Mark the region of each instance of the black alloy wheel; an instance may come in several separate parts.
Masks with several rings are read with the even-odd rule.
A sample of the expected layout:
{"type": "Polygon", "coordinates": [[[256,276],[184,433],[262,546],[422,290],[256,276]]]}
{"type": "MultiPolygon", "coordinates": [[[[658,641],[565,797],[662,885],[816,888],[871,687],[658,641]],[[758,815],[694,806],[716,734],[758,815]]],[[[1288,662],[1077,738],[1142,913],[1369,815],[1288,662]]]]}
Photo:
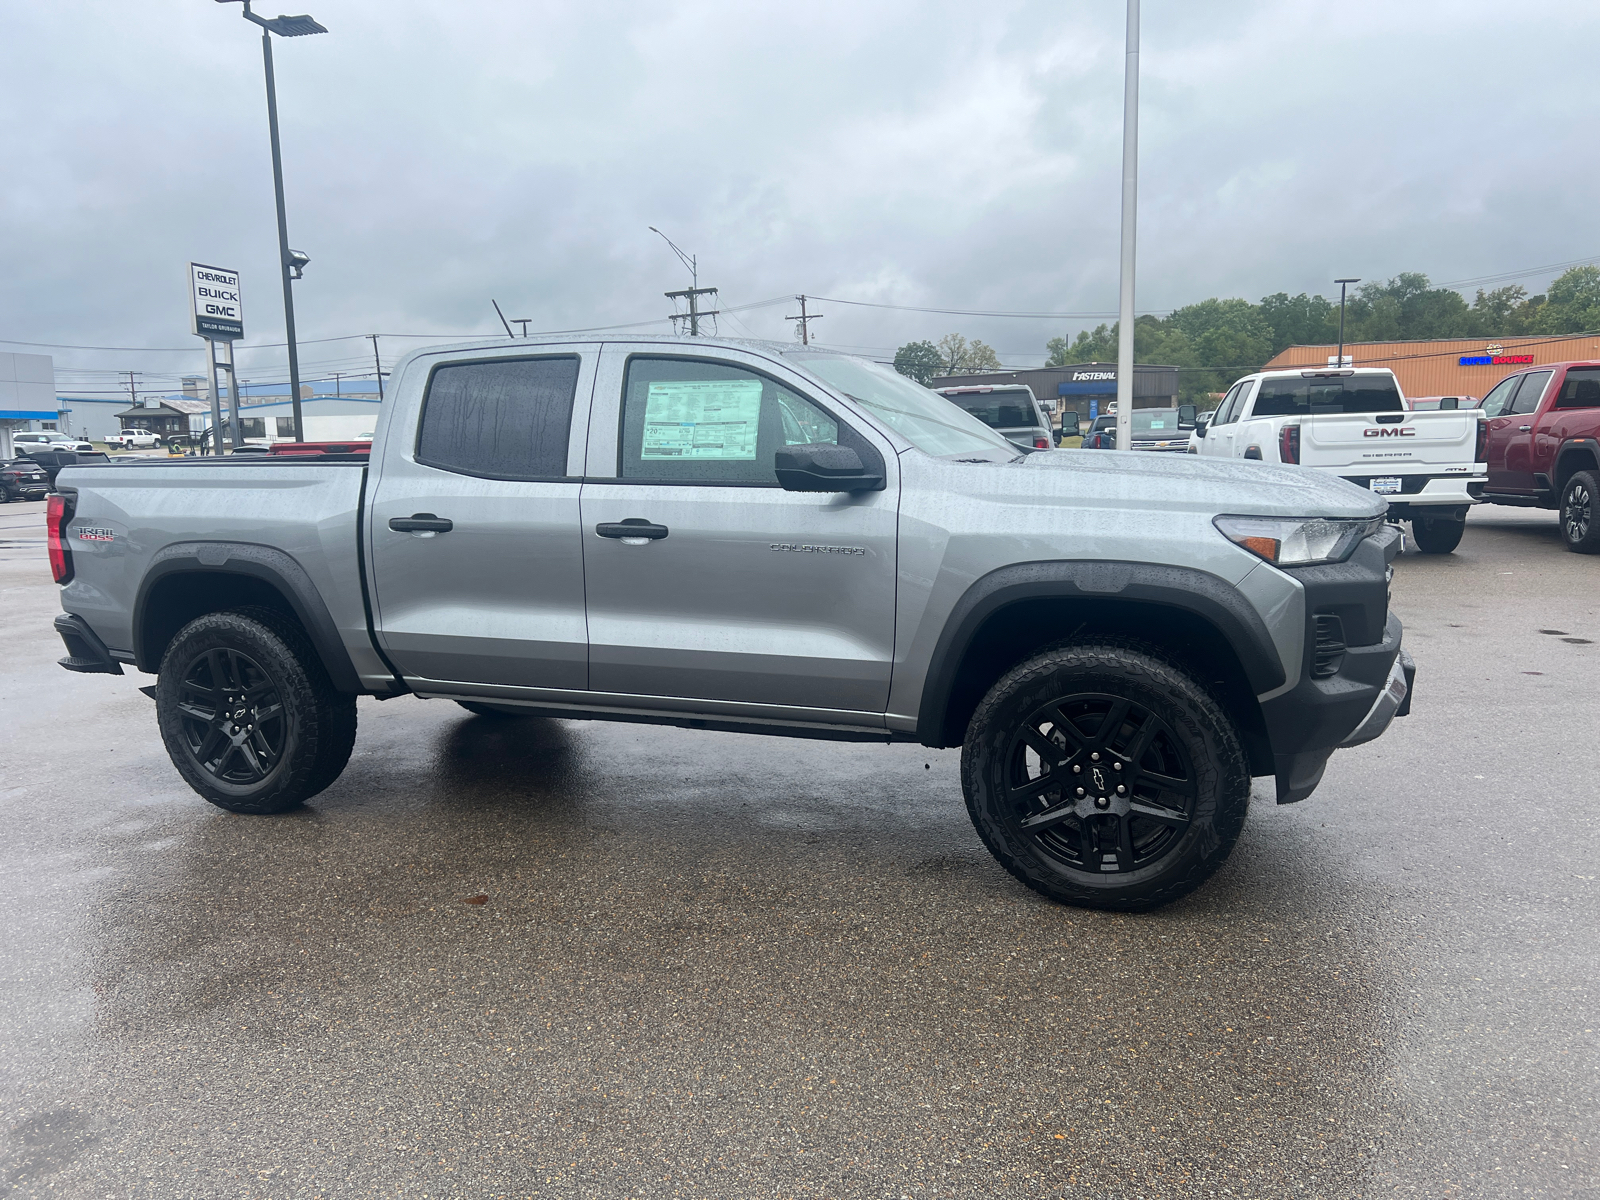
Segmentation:
{"type": "Polygon", "coordinates": [[[1061,698],[1037,709],[1017,727],[1009,752],[1010,810],[1018,832],[1068,869],[1098,876],[1148,867],[1174,850],[1191,823],[1199,786],[1187,751],[1169,725],[1152,710],[1123,697],[1102,693],[1082,693],[1061,698]]]}
{"type": "Polygon", "coordinates": [[[216,781],[238,787],[249,787],[265,781],[282,761],[288,737],[287,719],[278,684],[260,664],[244,653],[228,648],[212,648],[199,653],[183,671],[177,700],[185,746],[197,766],[216,781]]]}
{"type": "Polygon", "coordinates": [[[1573,475],[1564,489],[1561,506],[1561,527],[1564,542],[1568,549],[1578,553],[1600,553],[1600,522],[1596,521],[1596,500],[1600,493],[1600,473],[1584,471],[1573,475]]]}
{"type": "Polygon", "coordinates": [[[1233,721],[1212,693],[1158,649],[1129,641],[1108,641],[1048,648],[1009,671],[991,687],[970,720],[962,756],[962,787],[976,831],[999,862],[1025,885],[1060,903],[1114,911],[1147,911],[1198,888],[1226,860],[1244,825],[1250,794],[1249,767],[1233,721]]]}
{"type": "Polygon", "coordinates": [[[258,815],[291,810],[329,786],[343,770],[352,752],[357,723],[355,695],[336,691],[312,643],[292,616],[275,610],[253,607],[201,615],[179,630],[163,654],[155,692],[158,722],[172,763],[190,786],[207,800],[230,811],[258,815]]]}

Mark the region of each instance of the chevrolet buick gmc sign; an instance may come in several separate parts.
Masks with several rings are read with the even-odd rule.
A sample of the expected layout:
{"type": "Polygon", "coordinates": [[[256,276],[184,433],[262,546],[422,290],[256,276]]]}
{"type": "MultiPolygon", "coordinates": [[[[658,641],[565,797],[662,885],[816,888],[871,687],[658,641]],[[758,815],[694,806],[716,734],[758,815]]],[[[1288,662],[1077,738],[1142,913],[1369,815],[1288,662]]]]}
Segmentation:
{"type": "Polygon", "coordinates": [[[234,270],[190,262],[192,311],[192,332],[197,336],[218,340],[234,340],[243,338],[242,306],[239,273],[234,270]]]}

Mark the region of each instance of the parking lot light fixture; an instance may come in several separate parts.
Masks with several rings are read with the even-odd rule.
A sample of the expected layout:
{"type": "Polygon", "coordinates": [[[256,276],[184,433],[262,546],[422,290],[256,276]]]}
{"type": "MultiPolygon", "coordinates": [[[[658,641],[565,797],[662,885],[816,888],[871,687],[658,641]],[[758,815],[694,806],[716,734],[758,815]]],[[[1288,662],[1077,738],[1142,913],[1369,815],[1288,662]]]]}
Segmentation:
{"type": "Polygon", "coordinates": [[[1348,285],[1359,282],[1359,278],[1340,278],[1333,281],[1340,285],[1341,289],[1338,346],[1338,351],[1335,366],[1338,370],[1344,367],[1344,354],[1346,291],[1348,285]]]}
{"type": "Polygon", "coordinates": [[[309,257],[303,253],[289,249],[284,195],[271,37],[274,33],[282,37],[299,37],[327,33],[327,29],[307,14],[278,16],[270,19],[255,14],[251,8],[251,0],[217,0],[218,3],[242,2],[242,17],[262,28],[262,42],[276,208],[294,431],[296,440],[304,440],[297,342],[294,318],[292,280],[301,278],[309,257]]]}

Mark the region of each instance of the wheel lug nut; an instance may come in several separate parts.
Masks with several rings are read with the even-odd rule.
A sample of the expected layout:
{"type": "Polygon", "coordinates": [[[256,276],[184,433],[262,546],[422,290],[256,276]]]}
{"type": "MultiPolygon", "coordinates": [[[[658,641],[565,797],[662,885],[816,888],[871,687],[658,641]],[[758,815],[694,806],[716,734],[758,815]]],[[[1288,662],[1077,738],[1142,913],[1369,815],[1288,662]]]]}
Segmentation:
{"type": "Polygon", "coordinates": [[[1118,795],[1125,795],[1127,790],[1125,786],[1119,785],[1116,790],[1118,795]]]}
{"type": "Polygon", "coordinates": [[[1096,807],[1103,809],[1109,807],[1109,799],[1103,795],[1096,798],[1096,807]]]}
{"type": "Polygon", "coordinates": [[[1086,795],[1085,789],[1080,787],[1076,790],[1076,795],[1081,798],[1086,795]]]}
{"type": "Polygon", "coordinates": [[[1099,761],[1100,757],[1099,752],[1091,752],[1091,759],[1094,761],[1099,761]]]}
{"type": "Polygon", "coordinates": [[[1081,764],[1075,764],[1073,767],[1073,773],[1082,773],[1082,768],[1081,764]]]}
{"type": "Polygon", "coordinates": [[[1113,769],[1120,771],[1123,765],[1121,762],[1114,762],[1113,765],[1113,769]]]}

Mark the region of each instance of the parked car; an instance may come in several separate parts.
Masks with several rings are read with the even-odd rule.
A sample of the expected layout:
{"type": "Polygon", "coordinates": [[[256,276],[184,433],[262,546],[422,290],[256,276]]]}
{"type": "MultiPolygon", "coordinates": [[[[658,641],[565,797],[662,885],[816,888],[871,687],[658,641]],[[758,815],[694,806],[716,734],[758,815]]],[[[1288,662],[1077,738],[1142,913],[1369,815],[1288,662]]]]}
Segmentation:
{"type": "Polygon", "coordinates": [[[1385,578],[1401,540],[1376,496],[1306,472],[1181,457],[1027,454],[946,399],[881,364],[812,346],[681,337],[609,341],[491,340],[409,354],[396,368],[372,455],[146,459],[64,471],[46,526],[71,671],[153,671],[157,725],[179,775],[212,804],[243,813],[283,812],[331,785],[352,753],[359,694],[452,699],[481,713],[647,722],[791,737],[963,746],[961,782],[979,836],[1018,880],[1058,901],[1114,910],[1148,910],[1194,889],[1226,859],[1243,826],[1253,775],[1273,775],[1283,804],[1312,794],[1334,749],[1376,738],[1404,708],[1411,671],[1385,578]]]}
{"type": "Polygon", "coordinates": [[[116,446],[122,449],[148,449],[158,447],[163,443],[161,437],[152,431],[146,429],[126,428],[105,438],[107,446],[116,446]]]}
{"type": "Polygon", "coordinates": [[[49,487],[53,489],[60,470],[67,466],[82,464],[109,463],[109,456],[103,451],[80,451],[54,447],[47,449],[36,449],[26,452],[25,457],[41,469],[47,476],[49,487]]]}
{"type": "MultiPolygon", "coordinates": [[[[1131,450],[1182,453],[1188,448],[1188,433],[1193,427],[1194,412],[1191,405],[1180,408],[1135,409],[1132,414],[1131,450]]],[[[1116,419],[1114,415],[1096,418],[1082,446],[1086,449],[1116,449],[1116,419]]]]}
{"type": "Polygon", "coordinates": [[[8,460],[0,460],[0,502],[44,499],[50,487],[50,478],[41,467],[26,455],[20,455],[8,460]]]}
{"type": "Polygon", "coordinates": [[[1410,520],[1418,548],[1425,553],[1450,553],[1464,534],[1467,509],[1476,502],[1485,480],[1484,441],[1487,425],[1476,410],[1416,412],[1408,410],[1393,373],[1380,367],[1262,371],[1243,378],[1229,390],[1213,421],[1199,434],[1200,456],[1289,463],[1336,476],[1386,498],[1390,520],[1410,520]]]}
{"type": "Polygon", "coordinates": [[[1053,444],[1051,420],[1045,413],[1029,386],[1021,384],[955,386],[937,389],[939,393],[1023,449],[1028,451],[1051,449],[1053,444]]]}
{"type": "Polygon", "coordinates": [[[1600,364],[1600,359],[1550,364],[1508,376],[1486,394],[1480,408],[1487,425],[1486,452],[1487,479],[1481,498],[1489,503],[1560,510],[1563,540],[1569,549],[1581,553],[1600,553],[1600,364]]]}
{"type": "Polygon", "coordinates": [[[14,449],[25,452],[34,449],[56,449],[93,451],[94,447],[91,442],[55,431],[13,433],[12,438],[14,449]]]}

